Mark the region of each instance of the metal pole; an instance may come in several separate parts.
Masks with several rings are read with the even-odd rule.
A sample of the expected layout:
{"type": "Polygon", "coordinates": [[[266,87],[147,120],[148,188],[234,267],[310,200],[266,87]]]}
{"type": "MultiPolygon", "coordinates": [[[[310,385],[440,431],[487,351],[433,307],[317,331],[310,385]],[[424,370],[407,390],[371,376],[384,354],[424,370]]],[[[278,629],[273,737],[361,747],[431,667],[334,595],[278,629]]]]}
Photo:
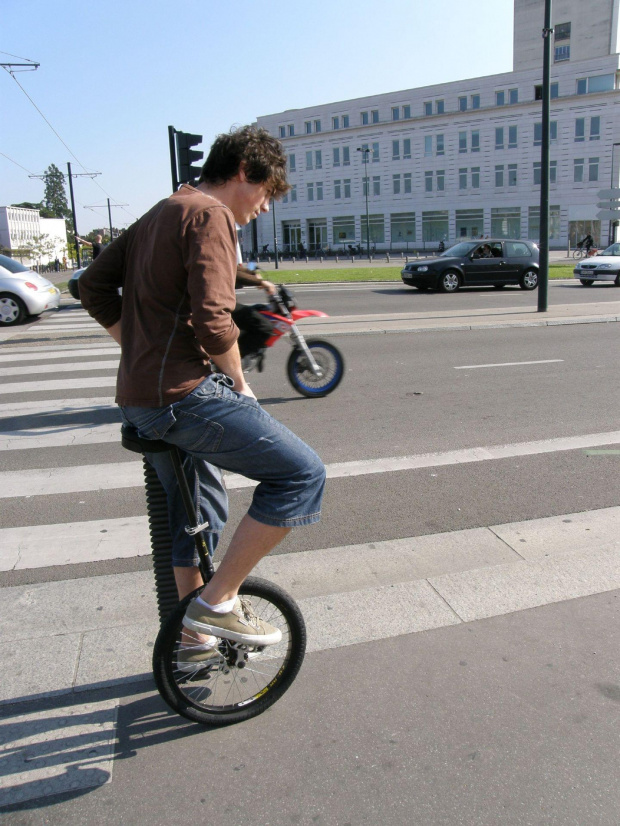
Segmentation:
{"type": "Polygon", "coordinates": [[[370,262],[370,249],[369,226],[369,207],[368,203],[370,180],[369,182],[368,167],[368,155],[370,150],[367,147],[364,153],[365,172],[366,182],[366,218],[367,240],[367,257],[370,262]]]}
{"type": "Polygon", "coordinates": [[[107,198],[108,214],[109,218],[110,236],[110,243],[114,240],[113,237],[113,231],[111,213],[110,200],[111,199],[107,198]]]}
{"type": "MultiPolygon", "coordinates": [[[[614,165],[615,147],[620,145],[620,143],[612,143],[611,156],[611,164],[610,187],[612,190],[618,182],[618,180],[614,181],[614,165]]],[[[609,224],[608,245],[615,243],[615,228],[617,221],[612,220],[609,224]]],[[[610,208],[616,208],[614,205],[610,208]]]]}
{"type": "Polygon", "coordinates": [[[272,199],[272,211],[273,219],[274,241],[275,269],[279,269],[278,251],[278,247],[276,229],[275,199],[272,199]]]}
{"type": "Polygon", "coordinates": [[[538,312],[546,312],[548,307],[549,248],[549,164],[550,128],[550,74],[551,36],[553,32],[551,25],[552,0],[545,0],[545,15],[543,33],[543,77],[542,100],[542,136],[541,159],[541,187],[539,224],[540,228],[539,261],[538,312]]]}
{"type": "Polygon", "coordinates": [[[67,164],[68,170],[69,185],[70,191],[71,206],[72,212],[73,228],[75,240],[77,267],[79,269],[81,265],[79,242],[77,240],[78,232],[77,227],[75,207],[72,178],[71,165],[69,161],[67,164]]]}
{"type": "Polygon", "coordinates": [[[169,141],[169,146],[171,166],[173,193],[176,192],[179,186],[179,182],[177,176],[176,146],[175,141],[175,137],[176,131],[174,127],[169,125],[168,127],[169,141]]]}

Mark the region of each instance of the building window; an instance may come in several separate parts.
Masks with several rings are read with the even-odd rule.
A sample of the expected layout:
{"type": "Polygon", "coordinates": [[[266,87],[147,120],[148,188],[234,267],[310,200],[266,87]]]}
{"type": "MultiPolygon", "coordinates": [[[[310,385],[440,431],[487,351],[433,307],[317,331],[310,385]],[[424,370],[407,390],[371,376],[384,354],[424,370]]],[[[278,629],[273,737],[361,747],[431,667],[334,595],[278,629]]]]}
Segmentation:
{"type": "Polygon", "coordinates": [[[290,198],[291,202],[296,202],[297,200],[297,185],[292,185],[290,191],[290,198]]]}
{"type": "Polygon", "coordinates": [[[411,194],[412,190],[412,173],[403,173],[403,188],[404,194],[411,194]]]}
{"type": "Polygon", "coordinates": [[[517,164],[508,164],[508,186],[517,186],[517,164]]]}
{"type": "MultiPolygon", "coordinates": [[[[384,243],[385,238],[384,221],[384,215],[371,215],[368,216],[368,226],[370,233],[370,243],[384,243]]],[[[367,223],[366,216],[363,216],[361,220],[361,237],[362,243],[366,243],[367,239],[367,223]]]]}
{"type": "Polygon", "coordinates": [[[423,106],[424,108],[424,116],[428,116],[432,115],[432,102],[424,102],[423,106]]]}
{"type": "MultiPolygon", "coordinates": [[[[559,97],[559,86],[558,82],[550,83],[550,98],[555,99],[559,97]]],[[[542,100],[543,94],[543,89],[542,85],[535,85],[535,100],[542,100]]]]}
{"type": "Polygon", "coordinates": [[[375,124],[379,123],[379,111],[377,110],[372,110],[371,113],[371,121],[374,125],[375,124]]]}
{"type": "Polygon", "coordinates": [[[467,153],[467,132],[461,131],[459,134],[459,153],[467,153]]]}
{"type": "Polygon", "coordinates": [[[344,193],[344,198],[351,198],[351,179],[344,179],[343,181],[344,193]]]}
{"type": "Polygon", "coordinates": [[[334,146],[333,151],[333,159],[332,163],[334,167],[340,166],[340,148],[334,146]]]}
{"type": "Polygon", "coordinates": [[[574,160],[574,182],[583,183],[584,177],[584,158],[578,158],[574,160]]]}
{"type": "Polygon", "coordinates": [[[347,242],[355,241],[355,220],[353,216],[348,217],[334,217],[332,222],[333,238],[333,243],[336,244],[342,243],[343,245],[347,242]]]}
{"type": "Polygon", "coordinates": [[[286,131],[284,126],[279,126],[279,136],[280,138],[284,138],[286,135],[286,131]]]}
{"type": "Polygon", "coordinates": [[[508,126],[508,148],[516,148],[518,140],[517,137],[517,126],[508,126]]]}
{"type": "Polygon", "coordinates": [[[566,23],[556,24],[554,27],[554,38],[555,42],[566,40],[569,40],[571,35],[571,22],[566,23]]]}
{"type": "Polygon", "coordinates": [[[459,190],[463,190],[467,189],[467,168],[459,168],[459,190]]]}
{"type": "Polygon", "coordinates": [[[340,120],[338,116],[334,116],[333,118],[332,116],[332,128],[337,131],[340,127],[340,120]]]}
{"type": "Polygon", "coordinates": [[[576,91],[577,95],[587,94],[587,78],[578,79],[576,85],[576,91]]]}
{"type": "Polygon", "coordinates": [[[561,46],[555,46],[554,53],[554,63],[561,62],[570,60],[570,45],[563,45],[561,46]]]}
{"type": "Polygon", "coordinates": [[[444,104],[444,100],[436,100],[435,103],[435,108],[436,114],[444,114],[445,109],[444,104]]]}
{"type": "Polygon", "coordinates": [[[400,160],[400,140],[392,140],[392,160],[400,160]]]}
{"type": "Polygon", "coordinates": [[[307,121],[304,125],[305,134],[311,134],[312,130],[312,125],[311,121],[307,121]]]}
{"type": "MultiPolygon", "coordinates": [[[[533,181],[534,185],[541,185],[542,176],[541,169],[541,162],[533,162],[533,181]]],[[[549,182],[553,184],[557,183],[557,161],[550,161],[549,182]]]]}
{"type": "Polygon", "coordinates": [[[289,170],[292,172],[296,171],[296,161],[295,154],[289,154],[289,170]]]}
{"type": "Polygon", "coordinates": [[[518,102],[518,89],[510,89],[509,92],[509,103],[512,104],[517,104],[518,102]]]}
{"type": "Polygon", "coordinates": [[[403,119],[407,119],[411,118],[411,106],[409,105],[404,105],[403,108],[403,119]]]}
{"type": "Polygon", "coordinates": [[[576,118],[575,123],[575,142],[583,142],[585,139],[585,118],[576,118]]]}
{"type": "Polygon", "coordinates": [[[589,160],[589,181],[594,182],[599,180],[599,157],[590,157],[589,160]]]}
{"type": "Polygon", "coordinates": [[[445,191],[445,170],[436,170],[436,187],[437,191],[445,191]]]}
{"type": "Polygon", "coordinates": [[[314,123],[314,131],[317,133],[321,132],[321,121],[319,120],[315,120],[314,123]]]}
{"type": "Polygon", "coordinates": [[[391,221],[391,242],[392,246],[399,244],[405,245],[408,250],[409,243],[415,242],[415,213],[394,213],[390,215],[391,221]]]}
{"type": "Polygon", "coordinates": [[[504,149],[504,127],[499,127],[495,129],[495,150],[504,149]]]}
{"type": "Polygon", "coordinates": [[[372,147],[372,162],[379,162],[380,158],[379,153],[379,143],[377,142],[373,142],[372,147]]]}
{"type": "Polygon", "coordinates": [[[466,111],[467,109],[467,98],[466,96],[462,96],[458,98],[458,107],[459,111],[466,111]]]}
{"type": "Polygon", "coordinates": [[[349,115],[343,115],[342,118],[342,128],[349,128],[349,115]]]}
{"type": "Polygon", "coordinates": [[[480,188],[480,167],[471,167],[471,185],[474,190],[480,188]]]}
{"type": "Polygon", "coordinates": [[[403,159],[411,159],[411,139],[403,139],[403,159]]]}
{"type": "Polygon", "coordinates": [[[401,174],[395,174],[392,176],[393,186],[393,194],[398,195],[401,191],[401,174]]]}
{"type": "MultiPolygon", "coordinates": [[[[540,146],[542,143],[542,122],[534,123],[534,146],[540,146]]],[[[557,142],[557,121],[550,121],[550,142],[555,143],[557,142]]]]}
{"type": "Polygon", "coordinates": [[[322,182],[318,182],[317,184],[316,182],[316,194],[317,200],[323,200],[323,184],[322,182]]]}
{"type": "Polygon", "coordinates": [[[290,124],[292,125],[288,125],[288,135],[290,136],[294,136],[294,125],[290,124]]]}
{"type": "Polygon", "coordinates": [[[306,154],[306,170],[312,170],[313,168],[313,155],[312,151],[307,151],[306,154]]]}
{"type": "Polygon", "coordinates": [[[600,116],[590,117],[590,133],[589,140],[600,140],[600,116]]]}
{"type": "Polygon", "coordinates": [[[392,121],[396,121],[400,120],[400,107],[396,106],[398,107],[392,107],[392,121]]]}
{"type": "Polygon", "coordinates": [[[314,184],[312,183],[307,183],[307,200],[310,201],[314,201],[314,184]]]}
{"type": "Polygon", "coordinates": [[[479,130],[473,130],[471,134],[471,152],[480,152],[480,134],[479,130]]]}
{"type": "Polygon", "coordinates": [[[381,194],[380,189],[380,176],[373,176],[373,196],[378,196],[381,194]]]}
{"type": "Polygon", "coordinates": [[[350,165],[350,147],[346,146],[342,148],[343,152],[343,156],[342,160],[343,166],[350,165]]]}
{"type": "Polygon", "coordinates": [[[475,94],[471,96],[471,108],[474,109],[479,109],[480,107],[480,96],[479,94],[475,94]]]}
{"type": "Polygon", "coordinates": [[[504,165],[495,165],[495,187],[504,187],[504,165]]]}
{"type": "Polygon", "coordinates": [[[425,192],[433,192],[433,171],[425,171],[425,192]]]}
{"type": "Polygon", "coordinates": [[[496,91],[495,95],[496,99],[496,106],[501,106],[505,105],[505,92],[503,91],[496,91]]]}
{"type": "Polygon", "coordinates": [[[521,212],[520,207],[513,207],[501,208],[491,208],[491,233],[492,237],[501,238],[519,238],[521,234],[521,212]]]}
{"type": "Polygon", "coordinates": [[[433,143],[432,136],[428,135],[424,139],[424,155],[427,157],[432,156],[433,152],[433,143]]]}
{"type": "Polygon", "coordinates": [[[615,75],[612,74],[587,77],[577,80],[577,94],[590,94],[600,92],[615,90],[615,75]]]}
{"type": "Polygon", "coordinates": [[[320,150],[316,150],[315,153],[315,168],[317,169],[321,169],[322,167],[322,151],[320,150]]]}
{"type": "Polygon", "coordinates": [[[361,112],[361,121],[362,125],[368,125],[369,123],[369,115],[367,111],[363,111],[365,112],[361,112]]]}
{"type": "Polygon", "coordinates": [[[436,155],[441,156],[445,154],[444,137],[443,133],[436,136],[436,155]]]}

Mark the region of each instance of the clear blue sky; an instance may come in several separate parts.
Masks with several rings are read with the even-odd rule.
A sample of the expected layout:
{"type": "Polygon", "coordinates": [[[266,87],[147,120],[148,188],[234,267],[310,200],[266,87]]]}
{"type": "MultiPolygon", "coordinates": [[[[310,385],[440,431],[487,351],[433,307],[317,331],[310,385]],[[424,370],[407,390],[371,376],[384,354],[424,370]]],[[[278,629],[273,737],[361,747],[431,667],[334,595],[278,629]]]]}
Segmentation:
{"type": "Polygon", "coordinates": [[[296,4],[279,0],[224,2],[220,0],[110,0],[103,4],[73,0],[2,0],[1,62],[12,60],[6,53],[40,62],[40,69],[15,76],[75,156],[61,143],[9,74],[0,70],[0,205],[41,200],[44,185],[18,166],[38,175],[53,162],[65,173],[68,160],[76,173],[91,169],[103,173],[98,179],[78,178],[74,182],[79,232],[107,224],[107,209],[92,211],[83,206],[105,204],[107,197],[128,207],[112,209],[114,226],[126,226],[171,190],[167,126],[204,135],[205,150],[217,134],[266,114],[317,104],[512,70],[513,0],[321,0],[296,4]]]}

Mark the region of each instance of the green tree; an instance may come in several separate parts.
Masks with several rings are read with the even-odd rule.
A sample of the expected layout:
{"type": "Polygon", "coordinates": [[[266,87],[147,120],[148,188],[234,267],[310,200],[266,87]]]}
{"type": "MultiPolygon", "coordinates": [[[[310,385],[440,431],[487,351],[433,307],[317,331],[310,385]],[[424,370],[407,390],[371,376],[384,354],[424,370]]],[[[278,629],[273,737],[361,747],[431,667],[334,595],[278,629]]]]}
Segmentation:
{"type": "Polygon", "coordinates": [[[54,243],[47,234],[41,234],[43,235],[34,236],[32,240],[26,243],[26,247],[30,253],[30,257],[36,259],[38,264],[41,265],[42,258],[49,258],[53,252],[55,247],[54,243]]]}
{"type": "Polygon", "coordinates": [[[71,213],[68,206],[63,174],[56,165],[52,163],[44,173],[45,190],[43,202],[45,208],[52,213],[51,217],[63,218],[67,219],[71,217],[71,213]]]}

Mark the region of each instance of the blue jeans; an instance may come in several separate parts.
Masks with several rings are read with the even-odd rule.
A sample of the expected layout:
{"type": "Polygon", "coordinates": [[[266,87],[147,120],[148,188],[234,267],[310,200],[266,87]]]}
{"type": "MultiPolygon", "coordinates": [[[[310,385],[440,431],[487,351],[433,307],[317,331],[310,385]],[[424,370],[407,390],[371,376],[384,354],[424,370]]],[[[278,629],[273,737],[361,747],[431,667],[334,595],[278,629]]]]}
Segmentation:
{"type": "MultiPolygon", "coordinates": [[[[240,394],[230,388],[229,379],[221,374],[208,376],[191,394],[164,408],[121,407],[122,418],[137,430],[141,438],[162,439],[181,448],[185,472],[194,495],[200,523],[209,522],[204,536],[210,553],[214,552],[228,515],[227,497],[221,475],[221,469],[240,474],[258,482],[248,514],[256,521],[276,527],[292,527],[319,522],[326,470],[317,454],[289,430],[263,410],[255,399],[240,394]]],[[[169,453],[149,453],[146,458],[154,467],[167,494],[170,527],[173,544],[173,566],[189,567],[198,563],[194,541],[184,530],[188,520],[177,486],[169,453]]]]}

